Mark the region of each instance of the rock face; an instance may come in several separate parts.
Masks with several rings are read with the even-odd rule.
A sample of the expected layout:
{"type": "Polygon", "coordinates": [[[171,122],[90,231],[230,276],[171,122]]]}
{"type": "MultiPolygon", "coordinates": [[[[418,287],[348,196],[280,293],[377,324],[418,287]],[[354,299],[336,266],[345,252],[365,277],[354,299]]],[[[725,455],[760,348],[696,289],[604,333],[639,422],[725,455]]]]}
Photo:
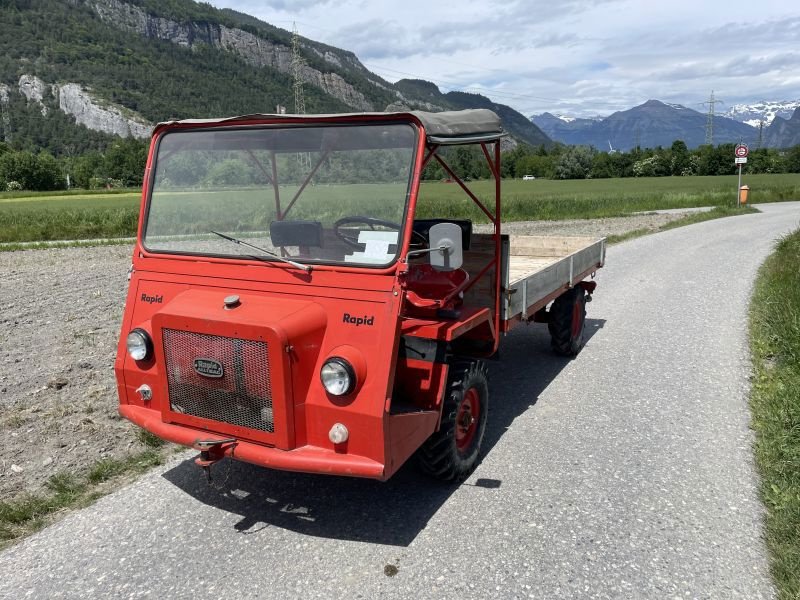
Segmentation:
{"type": "MultiPolygon", "coordinates": [[[[196,22],[179,23],[171,20],[150,15],[140,7],[116,0],[93,0],[90,5],[101,19],[114,26],[149,38],[165,40],[184,47],[192,48],[205,45],[235,53],[248,63],[257,67],[269,67],[287,74],[291,72],[291,49],[286,46],[274,43],[246,31],[214,23],[196,22]]],[[[365,96],[336,73],[324,73],[305,64],[300,72],[303,81],[319,88],[357,110],[372,111],[374,107],[365,96]]],[[[325,52],[321,57],[331,64],[341,65],[340,58],[331,52],[325,52]]],[[[321,52],[312,49],[317,55],[321,52]]]]}
{"type": "Polygon", "coordinates": [[[32,75],[24,74],[20,77],[18,85],[20,93],[24,95],[29,102],[34,102],[40,105],[41,114],[46,117],[48,109],[43,103],[43,99],[47,88],[46,84],[40,79],[32,75]]]}
{"type": "Polygon", "coordinates": [[[10,88],[5,84],[0,84],[0,102],[6,105],[9,101],[9,94],[10,88]]]}
{"type": "Polygon", "coordinates": [[[126,116],[124,109],[111,105],[101,105],[86,91],[80,85],[73,83],[68,83],[57,87],[59,107],[62,111],[75,117],[76,121],[90,129],[124,137],[148,138],[154,127],[139,117],[131,115],[126,116]]]}

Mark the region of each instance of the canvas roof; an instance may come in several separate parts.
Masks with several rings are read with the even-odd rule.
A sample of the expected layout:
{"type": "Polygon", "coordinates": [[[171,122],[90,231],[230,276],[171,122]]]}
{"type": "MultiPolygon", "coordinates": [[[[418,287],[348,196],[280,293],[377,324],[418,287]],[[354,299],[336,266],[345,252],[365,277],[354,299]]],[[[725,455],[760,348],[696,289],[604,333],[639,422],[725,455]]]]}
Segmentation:
{"type": "Polygon", "coordinates": [[[338,121],[349,121],[356,117],[368,116],[373,117],[392,117],[413,115],[423,124],[429,143],[453,145],[494,141],[505,135],[500,119],[493,111],[486,109],[470,109],[466,110],[438,112],[438,113],[418,111],[378,113],[380,112],[299,115],[293,114],[254,114],[218,119],[188,119],[158,124],[163,125],[180,123],[201,125],[205,124],[234,123],[241,121],[257,119],[306,121],[310,123],[324,119],[326,123],[338,121]]]}

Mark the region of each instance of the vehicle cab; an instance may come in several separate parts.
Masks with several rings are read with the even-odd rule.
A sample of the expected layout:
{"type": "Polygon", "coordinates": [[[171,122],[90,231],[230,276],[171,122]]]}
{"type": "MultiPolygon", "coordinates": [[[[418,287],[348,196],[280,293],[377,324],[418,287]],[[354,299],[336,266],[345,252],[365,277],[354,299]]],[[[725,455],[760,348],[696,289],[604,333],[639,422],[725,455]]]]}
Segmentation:
{"type": "MultiPolygon", "coordinates": [[[[196,448],[205,467],[226,456],[273,468],[386,479],[436,434],[453,439],[444,479],[463,477],[474,466],[485,424],[485,370],[477,364],[450,361],[457,340],[485,355],[496,350],[499,327],[499,195],[494,232],[474,259],[481,263],[470,272],[463,253],[470,245],[471,222],[414,218],[422,170],[431,159],[442,162],[436,150],[451,143],[480,144],[495,174],[499,173],[499,139],[503,134],[498,117],[488,109],[449,113],[386,113],[343,115],[256,115],[217,120],[192,120],[161,123],[154,131],[145,174],[140,222],[115,368],[122,416],[164,439],[196,448]],[[477,380],[450,418],[448,377],[458,370],[477,380]],[[483,300],[466,306],[463,298],[470,289],[483,300]]],[[[428,471],[436,471],[442,456],[428,457],[428,471]]]]}

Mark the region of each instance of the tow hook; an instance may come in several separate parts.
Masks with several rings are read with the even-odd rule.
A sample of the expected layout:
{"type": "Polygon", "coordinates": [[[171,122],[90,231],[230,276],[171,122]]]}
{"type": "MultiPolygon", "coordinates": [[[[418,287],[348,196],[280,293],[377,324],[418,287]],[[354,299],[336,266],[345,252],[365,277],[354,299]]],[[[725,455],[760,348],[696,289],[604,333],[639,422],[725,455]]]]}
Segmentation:
{"type": "Polygon", "coordinates": [[[225,457],[225,452],[228,447],[233,448],[238,444],[236,438],[225,438],[223,439],[197,440],[193,443],[192,447],[200,452],[200,455],[195,458],[195,463],[204,470],[208,481],[210,484],[212,480],[211,471],[211,467],[225,457]]]}
{"type": "Polygon", "coordinates": [[[597,286],[597,283],[593,281],[589,282],[583,281],[577,284],[581,288],[586,292],[586,298],[585,300],[587,303],[592,301],[592,295],[595,290],[597,286]]]}

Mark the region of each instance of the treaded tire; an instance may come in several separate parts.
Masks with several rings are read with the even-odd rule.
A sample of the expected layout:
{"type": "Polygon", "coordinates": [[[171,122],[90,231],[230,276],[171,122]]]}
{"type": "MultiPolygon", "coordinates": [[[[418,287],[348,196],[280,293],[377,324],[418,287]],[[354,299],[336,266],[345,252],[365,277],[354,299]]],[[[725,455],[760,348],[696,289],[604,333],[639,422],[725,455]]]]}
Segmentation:
{"type": "Polygon", "coordinates": [[[584,344],[584,337],[586,310],[586,297],[584,288],[577,286],[559,296],[553,303],[549,311],[549,318],[548,327],[551,337],[551,345],[555,353],[564,356],[577,356],[584,344]]]}
{"type": "Polygon", "coordinates": [[[450,365],[440,427],[419,449],[416,454],[416,462],[423,472],[442,481],[463,481],[476,467],[486,426],[488,413],[488,374],[485,364],[478,360],[456,360],[450,365]]]}

